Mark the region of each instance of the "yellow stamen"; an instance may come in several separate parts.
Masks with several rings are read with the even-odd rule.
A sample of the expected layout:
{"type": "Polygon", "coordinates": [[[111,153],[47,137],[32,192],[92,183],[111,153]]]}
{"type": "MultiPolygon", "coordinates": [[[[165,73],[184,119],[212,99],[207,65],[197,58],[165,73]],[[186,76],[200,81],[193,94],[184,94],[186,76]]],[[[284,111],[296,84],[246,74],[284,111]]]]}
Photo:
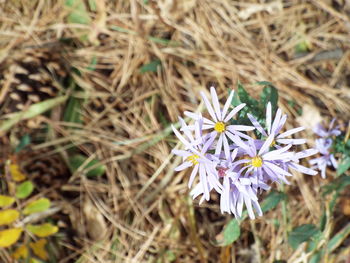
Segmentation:
{"type": "Polygon", "coordinates": [[[226,127],[225,128],[225,123],[221,122],[217,122],[214,127],[215,131],[219,132],[220,133],[225,131],[226,127]]]}
{"type": "Polygon", "coordinates": [[[256,156],[251,159],[251,164],[252,166],[257,168],[262,166],[263,164],[263,160],[260,158],[262,157],[256,156]]]}
{"type": "Polygon", "coordinates": [[[192,162],[193,165],[197,165],[199,162],[196,160],[200,157],[199,156],[195,154],[190,156],[186,159],[191,162],[192,162]]]}

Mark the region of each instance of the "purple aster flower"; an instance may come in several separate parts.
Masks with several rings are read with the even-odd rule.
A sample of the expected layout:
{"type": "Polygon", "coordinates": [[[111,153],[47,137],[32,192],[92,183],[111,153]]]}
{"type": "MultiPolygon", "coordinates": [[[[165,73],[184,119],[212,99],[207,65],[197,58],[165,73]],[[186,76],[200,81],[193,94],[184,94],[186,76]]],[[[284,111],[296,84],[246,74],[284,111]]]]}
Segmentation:
{"type": "Polygon", "coordinates": [[[339,125],[333,128],[333,126],[336,120],[337,119],[333,118],[329,125],[329,127],[327,130],[326,128],[321,125],[323,124],[319,124],[312,130],[319,136],[325,138],[333,136],[337,136],[341,134],[341,132],[339,129],[339,125]]]}
{"type": "Polygon", "coordinates": [[[331,154],[329,150],[332,144],[332,139],[328,138],[329,139],[319,138],[321,139],[316,139],[316,148],[322,156],[313,159],[308,162],[312,165],[313,165],[313,169],[314,168],[320,169],[322,178],[326,178],[326,167],[328,166],[332,166],[337,169],[337,163],[335,158],[333,154],[331,154]]]}
{"type": "MultiPolygon", "coordinates": [[[[211,139],[215,139],[219,134],[219,138],[216,144],[215,151],[215,155],[220,155],[222,148],[224,148],[224,153],[228,158],[230,150],[229,143],[227,137],[231,138],[234,134],[246,138],[250,138],[240,131],[249,131],[254,130],[254,127],[242,125],[230,125],[229,122],[245,105],[244,103],[239,105],[233,109],[229,112],[228,112],[234,93],[234,91],[231,92],[227,101],[222,109],[220,107],[219,101],[214,87],[210,88],[213,105],[213,107],[203,92],[201,92],[201,95],[212,119],[203,118],[203,130],[212,130],[209,135],[211,139]]],[[[193,119],[198,120],[203,117],[199,115],[191,112],[186,111],[185,115],[193,119]]],[[[187,126],[191,129],[195,127],[187,126]]]]}
{"type": "Polygon", "coordinates": [[[251,138],[248,142],[244,142],[237,136],[233,138],[234,143],[235,143],[245,151],[245,153],[240,160],[234,162],[234,165],[240,167],[238,173],[245,177],[250,179],[252,184],[259,186],[259,181],[267,182],[269,181],[276,182],[282,181],[288,183],[288,181],[284,178],[287,176],[293,176],[289,172],[282,168],[281,167],[281,163],[290,161],[293,157],[294,153],[288,151],[292,145],[290,144],[282,148],[276,150],[270,151],[269,149],[272,142],[274,138],[274,134],[270,134],[260,149],[258,151],[253,140],[251,138]]]}
{"type": "MultiPolygon", "coordinates": [[[[217,174],[215,169],[216,163],[207,152],[208,149],[213,142],[213,139],[210,138],[209,140],[205,141],[202,136],[201,131],[201,120],[195,122],[195,136],[187,129],[184,130],[184,134],[188,139],[182,136],[178,130],[173,126],[172,127],[175,134],[178,138],[185,146],[185,150],[181,150],[173,149],[172,152],[176,155],[183,157],[183,163],[174,169],[176,171],[180,171],[193,166],[193,169],[189,180],[188,187],[191,187],[195,178],[198,173],[199,175],[199,181],[203,188],[204,196],[206,200],[210,199],[209,193],[214,187],[216,191],[221,192],[222,187],[218,179],[217,174]]],[[[186,124],[180,117],[180,121],[184,127],[186,124]]]]}
{"type": "Polygon", "coordinates": [[[248,113],[248,117],[254,126],[263,136],[267,137],[272,134],[276,134],[272,142],[272,146],[276,145],[277,143],[282,144],[288,144],[297,145],[306,143],[306,139],[295,139],[285,138],[287,137],[301,131],[306,128],[302,127],[294,128],[285,132],[281,133],[280,132],[286,122],[287,116],[286,114],[282,115],[281,109],[278,109],[275,118],[272,123],[272,113],[271,104],[269,101],[266,108],[266,132],[260,124],[252,115],[248,113]]]}

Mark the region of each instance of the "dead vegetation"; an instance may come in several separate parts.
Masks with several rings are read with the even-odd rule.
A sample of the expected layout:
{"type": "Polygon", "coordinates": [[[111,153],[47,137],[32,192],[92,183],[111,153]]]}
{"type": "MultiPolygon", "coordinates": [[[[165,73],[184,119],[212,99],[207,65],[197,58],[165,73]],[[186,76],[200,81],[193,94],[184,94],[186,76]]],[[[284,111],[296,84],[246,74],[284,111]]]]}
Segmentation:
{"type": "MultiPolygon", "coordinates": [[[[36,1],[12,0],[2,2],[0,8],[0,55],[1,81],[0,106],[13,91],[4,77],[15,57],[26,57],[30,51],[40,52],[49,49],[52,54],[60,54],[65,62],[68,73],[80,88],[72,90],[66,82],[60,91],[83,101],[79,110],[82,122],[68,122],[63,120],[66,104],[57,105],[49,115],[39,117],[39,123],[32,132],[34,137],[42,126],[49,125],[50,129],[39,142],[31,146],[35,154],[45,148],[47,156],[59,154],[68,164],[70,156],[69,150],[74,146],[87,156],[101,160],[108,167],[104,176],[95,178],[87,177],[79,170],[59,186],[56,203],[62,208],[61,212],[67,219],[61,229],[74,232],[74,242],[60,242],[67,252],[58,262],[69,262],[70,258],[80,258],[81,262],[270,262],[280,259],[289,262],[306,262],[304,247],[294,251],[287,244],[286,233],[291,227],[306,223],[318,223],[325,203],[320,202],[320,187],[332,179],[323,180],[318,176],[312,178],[296,174],[291,186],[285,187],[290,199],[286,205],[288,221],[282,218],[281,206],[256,220],[243,222],[242,238],[231,247],[215,248],[214,240],[231,217],[220,213],[217,202],[213,201],[199,207],[187,197],[187,172],[174,173],[173,169],[181,160],[172,157],[171,149],[178,146],[169,127],[184,110],[199,111],[199,91],[215,85],[223,98],[240,80],[254,96],[260,92],[260,87],[251,83],[264,80],[272,82],[279,90],[280,98],[279,105],[291,116],[289,125],[296,125],[297,116],[301,123],[310,126],[312,121],[334,117],[344,121],[350,120],[350,76],[350,1],[252,1],[214,0],[108,1],[102,0],[86,1],[88,19],[86,23],[72,24],[68,18],[75,8],[68,8],[63,0],[36,1]],[[286,225],[276,229],[276,221],[286,225]],[[149,63],[160,66],[151,68],[149,63]]],[[[4,135],[3,144],[8,144],[29,128],[20,123],[4,135]]],[[[330,255],[332,262],[344,262],[348,250],[343,249],[336,255],[330,255]]],[[[332,223],[342,222],[347,216],[339,212],[332,223]]],[[[5,251],[0,251],[2,261],[8,258],[5,251]]],[[[312,133],[305,133],[311,141],[312,133]]]]}

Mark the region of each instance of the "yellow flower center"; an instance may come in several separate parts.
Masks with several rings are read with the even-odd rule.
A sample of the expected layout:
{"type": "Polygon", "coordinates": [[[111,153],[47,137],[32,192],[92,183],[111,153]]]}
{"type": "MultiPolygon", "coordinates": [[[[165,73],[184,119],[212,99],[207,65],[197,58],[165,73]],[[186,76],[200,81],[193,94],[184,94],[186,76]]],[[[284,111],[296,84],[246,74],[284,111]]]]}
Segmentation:
{"type": "Polygon", "coordinates": [[[273,140],[270,145],[270,147],[274,147],[276,145],[276,141],[274,140],[273,140]]]}
{"type": "Polygon", "coordinates": [[[225,131],[226,127],[225,128],[225,123],[221,122],[217,122],[214,127],[215,131],[219,132],[220,133],[225,131]]]}
{"type": "Polygon", "coordinates": [[[257,168],[262,166],[263,162],[264,161],[260,158],[262,157],[256,156],[251,159],[251,164],[252,166],[257,168]]]}
{"type": "Polygon", "coordinates": [[[186,159],[191,162],[192,162],[193,165],[197,165],[199,162],[196,160],[200,157],[199,156],[195,154],[190,156],[186,159]]]}

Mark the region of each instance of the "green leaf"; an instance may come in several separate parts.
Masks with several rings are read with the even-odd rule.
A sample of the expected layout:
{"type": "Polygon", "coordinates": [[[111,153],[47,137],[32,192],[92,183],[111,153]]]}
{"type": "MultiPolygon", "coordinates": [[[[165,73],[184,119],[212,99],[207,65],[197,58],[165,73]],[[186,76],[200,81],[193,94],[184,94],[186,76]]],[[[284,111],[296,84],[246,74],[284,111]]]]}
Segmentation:
{"type": "Polygon", "coordinates": [[[28,225],[26,226],[27,230],[39,237],[46,237],[54,234],[58,232],[58,227],[49,223],[43,223],[45,224],[37,225],[28,225]]]}
{"type": "Polygon", "coordinates": [[[314,236],[319,233],[320,233],[320,231],[315,225],[311,224],[305,224],[295,228],[290,232],[288,237],[288,241],[290,245],[293,249],[297,249],[300,244],[306,241],[308,241],[314,236]]]}
{"type": "Polygon", "coordinates": [[[258,101],[251,97],[247,91],[245,90],[244,86],[240,83],[238,83],[238,87],[237,91],[239,98],[242,103],[247,103],[245,104],[249,107],[257,107],[258,105],[258,101]]]}
{"type": "Polygon", "coordinates": [[[149,63],[144,65],[140,68],[140,72],[142,73],[151,72],[157,72],[157,68],[160,67],[161,67],[161,61],[159,60],[154,60],[149,63]]]}
{"type": "Polygon", "coordinates": [[[329,241],[327,246],[328,252],[331,252],[335,250],[339,245],[343,244],[343,242],[350,234],[350,224],[348,224],[341,230],[329,241]]]}
{"type": "MultiPolygon", "coordinates": [[[[278,97],[278,93],[277,89],[271,84],[272,83],[266,82],[270,84],[266,85],[263,86],[265,86],[260,96],[260,101],[264,109],[265,108],[266,108],[267,103],[271,101],[272,109],[273,114],[277,109],[278,97]]],[[[262,83],[266,83],[264,82],[259,82],[262,83]]]]}
{"type": "Polygon", "coordinates": [[[82,123],[81,116],[81,100],[74,97],[70,97],[67,104],[64,114],[63,120],[66,122],[78,123],[78,124],[82,123]]]}
{"type": "Polygon", "coordinates": [[[91,20],[91,19],[87,11],[87,9],[83,0],[66,0],[65,5],[65,6],[69,8],[70,11],[68,15],[67,20],[69,23],[84,24],[90,24],[91,20]]]}
{"type": "Polygon", "coordinates": [[[103,175],[104,174],[106,170],[106,166],[100,163],[98,160],[94,159],[86,163],[88,158],[88,157],[85,156],[80,154],[75,154],[77,155],[72,156],[69,161],[70,167],[73,173],[79,169],[83,164],[84,168],[89,171],[87,171],[86,176],[90,177],[94,177],[103,175]],[[93,169],[88,169],[88,168],[92,168],[93,169]]]}
{"type": "Polygon", "coordinates": [[[223,240],[217,244],[220,246],[226,246],[231,244],[237,240],[240,236],[240,227],[239,223],[236,219],[232,219],[225,227],[223,231],[223,240]]]}
{"type": "Polygon", "coordinates": [[[17,153],[24,149],[27,146],[31,143],[31,139],[29,134],[25,134],[20,140],[20,141],[15,150],[15,153],[17,153]]]}
{"type": "Polygon", "coordinates": [[[276,191],[271,191],[262,203],[261,208],[264,213],[275,208],[282,200],[286,200],[287,199],[287,195],[285,193],[276,191]]]}
{"type": "Polygon", "coordinates": [[[340,192],[341,191],[347,187],[349,184],[350,186],[350,176],[342,175],[337,178],[330,183],[326,185],[322,188],[322,193],[324,196],[334,191],[340,192]]]}
{"type": "Polygon", "coordinates": [[[338,176],[346,172],[350,167],[350,156],[346,156],[338,165],[337,170],[337,174],[338,176]]]}
{"type": "Polygon", "coordinates": [[[34,186],[32,182],[30,181],[25,181],[16,187],[16,197],[20,199],[22,199],[26,198],[33,192],[34,188],[34,186]]]}
{"type": "Polygon", "coordinates": [[[23,214],[27,215],[35,213],[37,213],[45,211],[49,208],[51,204],[49,199],[45,198],[41,198],[39,199],[34,201],[25,206],[24,211],[23,209],[23,214]]]}
{"type": "Polygon", "coordinates": [[[51,99],[50,99],[34,104],[30,106],[26,110],[18,112],[11,114],[11,115],[10,119],[6,120],[0,122],[0,133],[8,130],[13,126],[19,122],[23,120],[29,119],[37,116],[64,102],[67,98],[66,96],[60,96],[62,97],[58,97],[51,99]]]}
{"type": "Polygon", "coordinates": [[[319,251],[315,253],[310,259],[309,263],[317,263],[322,262],[323,255],[323,251],[319,251]]]}

